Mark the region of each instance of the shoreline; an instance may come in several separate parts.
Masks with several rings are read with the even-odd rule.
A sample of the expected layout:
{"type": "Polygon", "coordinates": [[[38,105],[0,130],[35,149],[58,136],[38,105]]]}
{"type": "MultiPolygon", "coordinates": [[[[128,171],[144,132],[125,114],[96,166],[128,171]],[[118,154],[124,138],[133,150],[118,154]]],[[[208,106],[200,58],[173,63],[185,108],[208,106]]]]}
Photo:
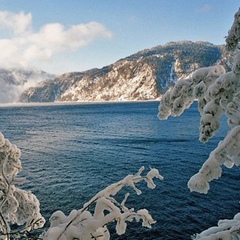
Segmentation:
{"type": "Polygon", "coordinates": [[[74,102],[76,101],[70,102],[59,102],[61,101],[53,102],[34,102],[24,103],[20,102],[12,103],[0,103],[0,108],[15,107],[29,107],[48,106],[53,106],[72,105],[84,105],[103,104],[110,104],[133,103],[137,103],[156,102],[160,102],[160,99],[152,99],[150,100],[132,100],[114,101],[88,101],[74,102]]]}

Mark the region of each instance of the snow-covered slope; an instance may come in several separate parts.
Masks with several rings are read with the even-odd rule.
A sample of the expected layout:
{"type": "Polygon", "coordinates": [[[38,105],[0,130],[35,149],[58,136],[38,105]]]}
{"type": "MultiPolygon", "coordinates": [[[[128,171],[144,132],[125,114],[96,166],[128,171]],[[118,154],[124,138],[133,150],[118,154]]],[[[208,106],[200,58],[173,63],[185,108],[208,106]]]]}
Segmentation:
{"type": "Polygon", "coordinates": [[[75,72],[64,74],[50,81],[43,82],[36,87],[27,89],[22,95],[20,101],[25,102],[42,102],[65,101],[111,101],[134,100],[152,100],[157,98],[179,79],[187,77],[190,73],[200,67],[212,66],[222,59],[222,47],[203,42],[197,42],[183,41],[181,42],[172,42],[162,46],[158,46],[153,48],[144,50],[120,60],[115,63],[100,69],[93,69],[83,72],[75,72]]]}

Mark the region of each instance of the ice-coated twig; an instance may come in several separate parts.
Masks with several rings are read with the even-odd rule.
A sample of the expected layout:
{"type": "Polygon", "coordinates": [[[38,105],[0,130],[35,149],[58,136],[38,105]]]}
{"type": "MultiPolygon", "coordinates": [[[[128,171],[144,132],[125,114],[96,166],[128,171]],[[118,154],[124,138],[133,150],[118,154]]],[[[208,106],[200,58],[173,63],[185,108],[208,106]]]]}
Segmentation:
{"type": "Polygon", "coordinates": [[[125,197],[121,203],[119,203],[115,200],[114,196],[125,186],[131,187],[138,194],[142,193],[136,186],[137,183],[141,181],[145,181],[148,187],[154,189],[156,186],[153,180],[154,178],[163,179],[158,170],[154,168],[149,171],[145,177],[141,175],[144,170],[142,166],[135,175],[128,175],[122,180],[107,187],[95,195],[94,197],[84,204],[82,209],[78,210],[73,210],[68,217],[62,212],[60,211],[54,212],[50,219],[51,224],[50,227],[43,237],[44,240],[54,240],[73,239],[92,240],[90,239],[105,240],[110,239],[110,234],[106,225],[114,221],[116,222],[116,231],[118,235],[125,233],[127,225],[126,221],[131,221],[135,220],[138,221],[142,220],[142,226],[149,227],[155,222],[149,213],[146,209],[142,209],[135,212],[133,208],[129,209],[125,206],[125,203],[129,194],[126,194],[125,197]],[[95,203],[95,208],[92,214],[89,209],[95,203]]]}

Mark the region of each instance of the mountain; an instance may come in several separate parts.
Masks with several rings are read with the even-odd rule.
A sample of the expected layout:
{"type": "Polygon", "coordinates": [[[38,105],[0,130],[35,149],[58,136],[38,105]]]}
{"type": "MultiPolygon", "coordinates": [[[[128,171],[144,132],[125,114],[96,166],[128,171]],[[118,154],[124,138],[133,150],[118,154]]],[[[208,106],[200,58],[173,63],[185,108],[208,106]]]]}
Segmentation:
{"type": "Polygon", "coordinates": [[[55,76],[56,75],[49,74],[43,71],[39,70],[28,69],[14,68],[10,69],[0,68],[0,103],[10,103],[18,101],[20,96],[24,90],[25,90],[31,86],[35,86],[38,82],[43,81],[50,78],[54,78],[55,76]]]}
{"type": "Polygon", "coordinates": [[[165,45],[161,45],[150,49],[146,49],[100,69],[92,69],[87,71],[66,73],[51,80],[41,82],[38,86],[27,89],[21,96],[20,102],[39,102],[70,101],[111,101],[134,100],[151,100],[159,98],[165,91],[179,79],[187,77],[193,71],[200,67],[204,67],[213,65],[222,60],[224,56],[223,46],[217,46],[207,42],[200,42],[183,41],[179,42],[171,42],[165,45]]]}

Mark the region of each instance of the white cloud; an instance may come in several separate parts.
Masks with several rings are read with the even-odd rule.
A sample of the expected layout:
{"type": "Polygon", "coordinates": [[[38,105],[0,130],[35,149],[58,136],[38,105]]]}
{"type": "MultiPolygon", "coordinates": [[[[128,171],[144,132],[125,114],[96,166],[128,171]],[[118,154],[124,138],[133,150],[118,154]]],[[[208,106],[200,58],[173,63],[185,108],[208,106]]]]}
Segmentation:
{"type": "Polygon", "coordinates": [[[37,63],[43,61],[50,60],[55,55],[67,51],[74,51],[93,42],[99,38],[105,38],[110,39],[112,35],[103,25],[97,22],[92,22],[76,25],[66,28],[61,23],[50,23],[43,26],[41,28],[37,33],[32,30],[32,18],[31,14],[25,14],[22,12],[16,14],[4,11],[0,11],[0,28],[11,31],[13,34],[10,38],[0,39],[0,65],[5,67],[21,65],[26,67],[30,64],[37,63]]]}
{"type": "Polygon", "coordinates": [[[16,35],[20,34],[25,33],[31,30],[32,17],[31,13],[27,14],[23,14],[25,13],[21,12],[17,14],[6,11],[0,11],[0,28],[6,29],[11,31],[12,33],[16,35]]]}

